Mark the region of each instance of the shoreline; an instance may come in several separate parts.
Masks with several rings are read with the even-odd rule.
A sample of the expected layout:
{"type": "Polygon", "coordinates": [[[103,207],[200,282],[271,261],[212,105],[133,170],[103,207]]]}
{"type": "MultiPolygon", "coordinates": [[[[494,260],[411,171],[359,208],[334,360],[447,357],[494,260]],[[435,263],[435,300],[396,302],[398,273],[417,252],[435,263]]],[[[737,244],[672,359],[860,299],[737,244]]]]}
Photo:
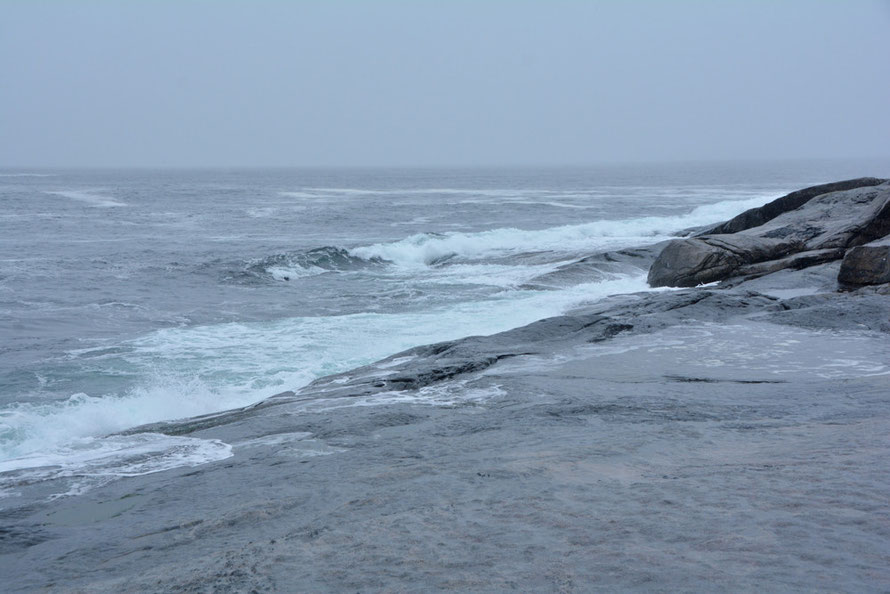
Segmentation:
{"type": "MultiPolygon", "coordinates": [[[[230,444],[234,455],[224,460],[113,481],[79,495],[3,509],[2,564],[10,590],[78,591],[507,590],[583,591],[591,588],[657,591],[714,589],[755,590],[782,588],[843,591],[880,589],[890,581],[888,521],[890,398],[886,388],[890,355],[890,303],[883,284],[838,293],[839,260],[743,278],[734,275],[711,286],[614,296],[562,315],[489,336],[476,336],[415,348],[236,411],[139,428],[230,444]],[[426,403],[398,401],[404,392],[427,395],[426,403]]],[[[594,268],[610,259],[592,256],[580,267],[594,268]]]]}

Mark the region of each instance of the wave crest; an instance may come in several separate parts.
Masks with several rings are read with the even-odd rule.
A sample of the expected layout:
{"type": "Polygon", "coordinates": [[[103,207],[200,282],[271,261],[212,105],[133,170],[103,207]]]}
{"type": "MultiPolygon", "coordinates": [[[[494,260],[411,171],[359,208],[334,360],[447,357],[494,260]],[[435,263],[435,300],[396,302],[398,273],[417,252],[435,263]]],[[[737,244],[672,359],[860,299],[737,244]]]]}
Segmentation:
{"type": "Polygon", "coordinates": [[[474,259],[493,255],[547,251],[563,252],[608,249],[618,244],[625,246],[637,243],[651,243],[673,237],[684,230],[725,220],[745,210],[765,204],[772,198],[762,196],[745,200],[729,200],[699,207],[684,215],[598,221],[534,230],[503,228],[474,233],[452,232],[443,234],[421,233],[390,243],[382,243],[351,249],[348,254],[367,260],[375,259],[388,261],[403,266],[433,266],[455,258],[474,259]]]}
{"type": "Polygon", "coordinates": [[[228,279],[248,284],[260,281],[286,281],[330,272],[351,271],[358,270],[383,263],[383,259],[376,257],[365,258],[352,254],[346,249],[334,246],[326,246],[303,251],[280,253],[249,261],[242,267],[230,273],[228,279]]]}

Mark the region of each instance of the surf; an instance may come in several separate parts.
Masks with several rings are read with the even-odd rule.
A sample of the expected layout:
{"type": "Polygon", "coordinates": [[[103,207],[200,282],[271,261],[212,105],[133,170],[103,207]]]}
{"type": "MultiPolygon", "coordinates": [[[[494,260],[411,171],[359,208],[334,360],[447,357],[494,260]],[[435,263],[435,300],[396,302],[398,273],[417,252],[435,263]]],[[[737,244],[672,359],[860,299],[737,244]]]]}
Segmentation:
{"type": "Polygon", "coordinates": [[[297,389],[318,378],[364,365],[414,346],[472,335],[492,334],[560,314],[573,307],[613,294],[648,290],[643,274],[619,275],[602,282],[581,285],[558,291],[509,291],[494,299],[458,303],[435,308],[394,314],[367,313],[322,317],[292,318],[270,322],[236,323],[158,330],[110,349],[83,350],[72,354],[91,361],[92,373],[118,374],[125,370],[143,378],[134,388],[119,394],[76,394],[61,402],[39,403],[19,403],[0,409],[0,459],[6,460],[65,447],[71,440],[100,437],[139,425],[206,414],[248,405],[287,389],[297,389]]]}
{"type": "Polygon", "coordinates": [[[357,247],[348,251],[351,255],[366,259],[376,258],[402,266],[415,268],[429,266],[451,257],[474,259],[510,254],[541,251],[574,252],[600,250],[655,242],[667,239],[686,229],[719,222],[748,209],[763,205],[774,197],[765,195],[741,200],[728,200],[697,207],[687,214],[682,215],[605,220],[533,230],[513,228],[500,228],[475,233],[457,232],[416,234],[398,241],[357,247]]]}

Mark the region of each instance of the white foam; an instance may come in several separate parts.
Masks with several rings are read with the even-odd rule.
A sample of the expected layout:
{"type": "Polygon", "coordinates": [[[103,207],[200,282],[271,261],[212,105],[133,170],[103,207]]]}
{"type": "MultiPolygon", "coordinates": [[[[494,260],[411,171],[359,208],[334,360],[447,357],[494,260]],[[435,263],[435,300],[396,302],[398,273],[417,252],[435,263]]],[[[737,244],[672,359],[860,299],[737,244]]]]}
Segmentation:
{"type": "Polygon", "coordinates": [[[275,207],[257,207],[253,208],[250,208],[246,210],[247,215],[253,218],[270,218],[274,216],[278,213],[279,209],[275,207]]]}
{"type": "Polygon", "coordinates": [[[772,197],[760,196],[750,199],[725,201],[698,207],[688,214],[682,215],[603,221],[533,230],[502,228],[475,233],[451,232],[444,234],[417,234],[396,242],[376,244],[352,249],[350,254],[367,259],[377,257],[408,267],[426,266],[442,258],[456,255],[465,258],[476,258],[507,253],[542,251],[576,251],[602,249],[658,241],[672,237],[678,232],[691,227],[717,223],[751,208],[766,204],[772,197]]]}
{"type": "Polygon", "coordinates": [[[613,294],[648,290],[643,274],[577,286],[559,291],[513,291],[485,301],[463,303],[398,314],[365,313],[342,316],[294,318],[263,323],[236,323],[159,330],[111,349],[82,350],[76,356],[91,355],[91,363],[106,372],[136,374],[144,378],[142,385],[123,394],[96,395],[76,394],[64,402],[15,404],[0,411],[0,459],[25,456],[58,448],[78,439],[105,435],[142,424],[206,414],[247,405],[287,389],[296,389],[319,377],[344,372],[414,346],[471,335],[495,333],[561,313],[575,306],[613,294]]]}
{"type": "Polygon", "coordinates": [[[46,191],[45,193],[64,197],[85,203],[95,207],[115,207],[126,206],[126,203],[121,202],[111,197],[95,193],[95,191],[86,191],[65,190],[61,191],[46,191]]]}
{"type": "Polygon", "coordinates": [[[25,172],[23,173],[0,173],[0,177],[6,178],[7,177],[11,178],[22,177],[51,177],[57,174],[37,173],[33,173],[25,172]]]}
{"type": "Polygon", "coordinates": [[[414,355],[409,355],[411,356],[397,357],[389,361],[377,364],[377,367],[383,369],[394,367],[415,359],[417,357],[414,355]]]}
{"type": "Polygon", "coordinates": [[[65,446],[46,452],[0,461],[0,474],[26,468],[40,468],[55,476],[70,476],[74,474],[103,474],[113,476],[135,476],[157,472],[184,465],[193,466],[231,456],[231,446],[219,441],[151,433],[141,433],[132,435],[119,435],[102,438],[85,438],[71,441],[65,446]]]}
{"type": "Polygon", "coordinates": [[[378,393],[373,396],[342,400],[333,405],[319,403],[306,407],[315,410],[334,410],[340,408],[378,406],[390,404],[416,404],[438,406],[452,406],[483,402],[495,398],[505,396],[506,392],[501,386],[495,385],[477,388],[467,386],[467,380],[461,380],[426,386],[415,391],[395,391],[378,393]]]}
{"type": "MultiPolygon", "coordinates": [[[[422,197],[433,196],[463,198],[459,203],[482,203],[519,202],[527,200],[579,199],[589,199],[602,193],[595,190],[588,192],[567,192],[555,190],[534,189],[480,188],[410,188],[372,189],[333,187],[310,187],[292,191],[280,191],[279,195],[296,198],[324,200],[341,199],[369,196],[410,197],[415,196],[422,197]]],[[[534,204],[538,202],[528,202],[534,204]]]]}
{"type": "Polygon", "coordinates": [[[538,205],[550,206],[554,207],[572,209],[582,209],[600,208],[600,205],[585,205],[571,204],[560,202],[552,201],[517,200],[519,201],[514,201],[515,204],[538,205]]]}
{"type": "Polygon", "coordinates": [[[310,192],[288,191],[279,192],[279,195],[287,197],[298,198],[319,198],[319,194],[310,192]]]}
{"type": "Polygon", "coordinates": [[[620,336],[609,344],[583,347],[583,357],[596,356],[610,357],[634,349],[644,349],[653,369],[669,368],[693,375],[698,369],[722,378],[741,379],[769,379],[812,381],[819,379],[837,380],[890,374],[890,344],[876,333],[849,331],[805,329],[760,322],[732,325],[711,323],[673,327],[648,335],[620,336]]]}
{"type": "Polygon", "coordinates": [[[0,488],[10,494],[15,494],[16,490],[41,482],[63,479],[67,481],[63,491],[56,490],[52,498],[80,493],[118,478],[145,475],[184,466],[197,466],[233,456],[231,446],[218,440],[212,440],[152,433],[141,433],[132,435],[120,435],[101,438],[82,438],[45,451],[0,462],[0,488]]]}
{"type": "Polygon", "coordinates": [[[315,276],[329,271],[320,267],[312,266],[308,267],[296,266],[270,266],[265,271],[275,279],[281,281],[288,281],[304,277],[315,276]]]}
{"type": "Polygon", "coordinates": [[[467,263],[450,265],[446,267],[430,269],[428,281],[439,284],[470,284],[499,287],[506,289],[516,288],[539,276],[555,270],[567,262],[561,261],[552,263],[536,265],[520,265],[512,266],[506,265],[467,263]]]}
{"type": "Polygon", "coordinates": [[[347,198],[351,196],[441,196],[470,197],[469,202],[482,202],[491,203],[520,201],[529,199],[546,200],[580,200],[600,199],[604,197],[611,197],[619,200],[623,197],[653,197],[711,199],[718,197],[744,199],[758,193],[756,189],[748,188],[730,188],[722,186],[678,186],[674,187],[652,186],[599,185],[594,187],[567,190],[536,188],[390,188],[310,187],[303,187],[296,190],[279,192],[280,195],[298,198],[347,198]]]}
{"type": "Polygon", "coordinates": [[[153,376],[149,373],[145,385],[120,396],[109,395],[100,397],[79,393],[62,402],[40,403],[17,403],[0,411],[0,460],[27,456],[56,449],[84,438],[92,438],[124,430],[137,425],[171,419],[189,417],[212,411],[241,405],[244,400],[237,395],[213,389],[196,377],[181,379],[170,376],[153,376]]]}
{"type": "Polygon", "coordinates": [[[485,189],[463,188],[420,188],[370,189],[323,187],[314,187],[310,188],[303,188],[303,192],[310,192],[316,194],[367,195],[465,195],[496,197],[524,196],[548,191],[521,189],[485,189]]]}

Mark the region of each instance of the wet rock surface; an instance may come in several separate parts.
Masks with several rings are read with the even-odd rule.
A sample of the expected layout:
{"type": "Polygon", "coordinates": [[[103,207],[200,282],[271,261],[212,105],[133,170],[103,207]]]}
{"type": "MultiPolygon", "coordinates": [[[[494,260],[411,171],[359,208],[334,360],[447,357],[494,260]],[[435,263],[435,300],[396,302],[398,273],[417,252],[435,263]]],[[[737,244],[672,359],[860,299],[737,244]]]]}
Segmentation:
{"type": "Polygon", "coordinates": [[[524,288],[534,289],[560,287],[594,282],[608,278],[616,273],[625,273],[631,268],[637,268],[643,271],[648,270],[655,258],[664,246],[662,243],[650,246],[631,249],[609,251],[591,255],[562,266],[555,270],[538,276],[525,284],[524,288]]]}
{"type": "Polygon", "coordinates": [[[846,253],[841,264],[838,280],[841,285],[847,287],[856,287],[866,285],[876,285],[890,283],[890,237],[853,248],[846,253]]]}
{"type": "MultiPolygon", "coordinates": [[[[534,590],[538,591],[756,589],[874,590],[890,579],[888,520],[890,396],[880,360],[889,361],[890,306],[884,296],[865,293],[816,293],[783,299],[751,288],[768,286],[763,278],[731,288],[620,296],[576,312],[489,337],[475,337],[415,349],[244,410],[152,428],[232,443],[235,456],[215,463],[119,480],[78,496],[4,507],[2,564],[9,591],[221,591],[534,590]]],[[[779,292],[830,278],[837,270],[799,271],[777,283],[779,292]]]]}
{"type": "Polygon", "coordinates": [[[797,209],[804,205],[813,198],[828,193],[880,185],[888,180],[872,177],[863,177],[854,179],[818,185],[792,192],[761,207],[750,209],[733,218],[702,233],[708,235],[734,233],[762,225],[780,215],[797,209]]]}
{"type": "Polygon", "coordinates": [[[758,209],[746,213],[697,237],[671,241],[656,259],[650,269],[648,278],[650,285],[689,287],[728,279],[734,276],[764,274],[788,267],[799,268],[843,257],[846,249],[881,238],[890,233],[890,182],[873,178],[861,179],[817,186],[788,195],[758,209]],[[853,189],[835,190],[849,186],[853,189]]]}
{"type": "MultiPolygon", "coordinates": [[[[879,286],[836,292],[840,260],[812,254],[813,260],[728,280],[717,286],[621,295],[513,330],[418,347],[240,410],[133,429],[230,443],[233,455],[227,459],[107,482],[75,496],[11,496],[0,500],[0,563],[5,591],[93,592],[396,591],[772,591],[882,591],[890,581],[890,465],[890,389],[890,301],[879,286]]],[[[756,236],[718,240],[729,253],[748,240],[775,246],[816,240],[811,251],[830,250],[863,232],[846,225],[820,228],[810,239],[756,236]]],[[[598,254],[558,274],[615,263],[598,254]]],[[[619,255],[629,267],[652,256],[645,251],[619,255]]],[[[792,222],[775,216],[769,230],[786,229],[792,222]]],[[[855,192],[885,192],[880,186],[855,192]]]]}

